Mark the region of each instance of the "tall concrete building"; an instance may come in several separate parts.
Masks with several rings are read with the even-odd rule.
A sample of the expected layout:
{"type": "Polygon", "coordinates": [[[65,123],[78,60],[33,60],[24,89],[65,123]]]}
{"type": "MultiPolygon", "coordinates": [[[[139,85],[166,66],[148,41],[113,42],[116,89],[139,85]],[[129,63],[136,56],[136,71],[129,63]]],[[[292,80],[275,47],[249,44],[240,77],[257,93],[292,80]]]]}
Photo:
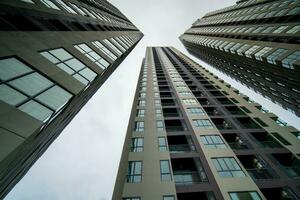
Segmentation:
{"type": "Polygon", "coordinates": [[[0,105],[0,199],[2,199],[22,177],[60,133],[131,51],[142,37],[142,33],[115,7],[105,0],[1,0],[0,5],[0,105]]]}
{"type": "Polygon", "coordinates": [[[195,22],[180,38],[182,42],[188,51],[195,56],[210,64],[214,67],[264,96],[279,105],[300,117],[300,29],[300,0],[240,0],[235,5],[211,12],[195,22]]]}
{"type": "Polygon", "coordinates": [[[112,200],[222,200],[275,200],[284,199],[295,200],[300,198],[300,165],[299,158],[300,148],[299,131],[285,123],[276,116],[199,65],[174,48],[168,47],[148,47],[143,61],[124,145],[112,200]]]}

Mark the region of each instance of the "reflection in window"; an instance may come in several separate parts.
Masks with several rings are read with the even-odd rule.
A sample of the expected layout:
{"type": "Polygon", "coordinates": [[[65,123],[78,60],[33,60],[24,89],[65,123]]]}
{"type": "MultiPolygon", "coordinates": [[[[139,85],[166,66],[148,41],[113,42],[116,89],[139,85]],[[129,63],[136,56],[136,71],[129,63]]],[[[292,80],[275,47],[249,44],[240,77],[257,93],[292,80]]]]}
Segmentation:
{"type": "Polygon", "coordinates": [[[295,51],[284,59],[283,58],[282,63],[283,67],[291,69],[295,69],[294,68],[293,64],[299,61],[300,59],[300,51],[295,51]]]}
{"type": "Polygon", "coordinates": [[[221,138],[220,136],[216,135],[206,135],[204,136],[200,136],[201,140],[207,149],[208,148],[218,149],[221,148],[226,148],[226,146],[224,142],[221,138]]]}
{"type": "Polygon", "coordinates": [[[129,160],[128,165],[127,182],[130,183],[136,183],[141,182],[142,178],[142,161],[130,161],[129,160]]]}
{"type": "Polygon", "coordinates": [[[267,57],[267,62],[271,63],[272,64],[276,64],[276,59],[277,59],[282,55],[288,51],[288,50],[281,48],[278,49],[272,53],[267,57]]]}
{"type": "Polygon", "coordinates": [[[164,137],[158,137],[158,145],[159,151],[167,151],[167,145],[166,138],[164,137]]]}
{"type": "Polygon", "coordinates": [[[211,120],[205,119],[195,119],[197,120],[193,120],[194,125],[199,128],[210,129],[214,128],[211,122],[209,121],[211,120]]]}
{"type": "Polygon", "coordinates": [[[161,180],[164,181],[171,181],[172,179],[170,167],[169,160],[160,160],[160,164],[161,180]]]}
{"type": "Polygon", "coordinates": [[[213,163],[217,171],[221,177],[244,177],[245,175],[244,173],[236,161],[235,158],[231,157],[224,157],[222,158],[212,158],[213,163]]]}
{"type": "Polygon", "coordinates": [[[43,56],[58,67],[67,73],[72,76],[85,85],[89,84],[94,80],[97,75],[97,74],[77,59],[75,58],[63,48],[59,48],[57,49],[50,50],[48,51],[44,51],[40,53],[43,56]]]}
{"type": "Polygon", "coordinates": [[[73,46],[82,53],[97,65],[102,69],[106,69],[110,64],[103,58],[97,53],[94,51],[89,47],[85,44],[81,44],[73,46]]]}
{"type": "Polygon", "coordinates": [[[50,0],[41,0],[41,2],[49,8],[55,9],[58,10],[62,10],[57,6],[50,0]]]}
{"type": "Polygon", "coordinates": [[[261,200],[261,197],[259,196],[257,192],[229,192],[229,193],[231,200],[261,200]]]}
{"type": "Polygon", "coordinates": [[[114,61],[117,59],[117,56],[113,53],[101,43],[99,41],[95,41],[91,43],[94,45],[106,55],[114,61]]]}
{"type": "Polygon", "coordinates": [[[134,152],[142,152],[143,150],[144,141],[143,140],[145,139],[141,138],[132,138],[131,147],[131,151],[134,152]]]}
{"type": "Polygon", "coordinates": [[[1,100],[11,105],[16,107],[24,112],[41,121],[46,121],[54,113],[60,110],[69,100],[73,96],[71,94],[48,79],[42,75],[32,69],[26,65],[22,62],[15,58],[8,58],[0,60],[0,100],[1,100]]]}

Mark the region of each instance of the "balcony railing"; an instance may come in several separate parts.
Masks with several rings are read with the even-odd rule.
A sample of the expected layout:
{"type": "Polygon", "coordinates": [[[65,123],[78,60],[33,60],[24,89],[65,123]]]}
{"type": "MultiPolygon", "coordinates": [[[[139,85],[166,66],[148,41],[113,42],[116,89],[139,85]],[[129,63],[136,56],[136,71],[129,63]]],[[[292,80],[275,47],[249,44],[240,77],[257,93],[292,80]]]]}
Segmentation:
{"type": "Polygon", "coordinates": [[[283,170],[289,177],[294,178],[300,178],[300,166],[294,166],[292,167],[282,167],[283,170]]]}
{"type": "Polygon", "coordinates": [[[190,152],[191,150],[189,145],[187,144],[181,144],[179,145],[169,145],[169,151],[172,153],[177,153],[190,152]]]}
{"type": "Polygon", "coordinates": [[[274,178],[273,175],[271,175],[267,169],[260,169],[255,168],[251,169],[246,169],[249,174],[252,178],[256,180],[259,179],[270,179],[274,178]]]}
{"type": "Polygon", "coordinates": [[[260,143],[262,147],[277,148],[283,147],[280,145],[280,144],[274,141],[259,141],[259,143],[260,143]]]}
{"type": "Polygon", "coordinates": [[[164,117],[177,117],[180,115],[177,113],[167,113],[165,112],[163,113],[164,117]]]}
{"type": "Polygon", "coordinates": [[[187,129],[182,126],[166,126],[166,131],[173,132],[180,131],[184,131],[187,129]]]}
{"type": "Polygon", "coordinates": [[[194,184],[201,183],[209,181],[208,180],[205,173],[203,172],[192,171],[190,172],[176,172],[176,171],[172,174],[174,175],[174,179],[176,184],[194,184]]]}
{"type": "Polygon", "coordinates": [[[244,144],[241,144],[237,142],[232,142],[234,143],[228,143],[229,146],[233,149],[248,149],[248,146],[247,145],[243,143],[244,144]]]}

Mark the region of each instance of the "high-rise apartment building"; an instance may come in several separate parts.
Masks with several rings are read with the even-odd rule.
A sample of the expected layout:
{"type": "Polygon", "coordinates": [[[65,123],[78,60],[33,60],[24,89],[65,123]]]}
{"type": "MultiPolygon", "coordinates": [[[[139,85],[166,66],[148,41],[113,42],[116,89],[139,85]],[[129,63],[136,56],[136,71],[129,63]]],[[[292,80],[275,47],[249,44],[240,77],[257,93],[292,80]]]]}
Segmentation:
{"type": "Polygon", "coordinates": [[[190,53],[206,62],[264,96],[279,105],[297,115],[300,116],[300,43],[300,0],[241,0],[235,5],[211,12],[207,14],[202,18],[197,20],[180,38],[182,42],[190,53]]]}
{"type": "Polygon", "coordinates": [[[174,48],[170,47],[148,47],[143,61],[124,145],[112,200],[206,200],[263,200],[286,199],[295,200],[300,198],[300,163],[299,159],[300,151],[299,131],[285,123],[276,116],[199,65],[174,48]]]}
{"type": "Polygon", "coordinates": [[[22,177],[66,126],[136,45],[143,35],[118,9],[105,0],[1,0],[0,5],[0,95],[0,199],[2,199],[22,177]]]}

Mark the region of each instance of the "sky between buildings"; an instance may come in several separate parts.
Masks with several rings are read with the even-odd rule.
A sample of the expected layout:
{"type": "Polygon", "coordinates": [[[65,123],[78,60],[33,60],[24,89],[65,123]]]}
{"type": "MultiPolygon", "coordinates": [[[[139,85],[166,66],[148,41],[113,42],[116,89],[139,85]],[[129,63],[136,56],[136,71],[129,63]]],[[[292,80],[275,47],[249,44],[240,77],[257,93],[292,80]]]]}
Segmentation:
{"type": "MultiPolygon", "coordinates": [[[[120,9],[145,35],[142,40],[125,60],[61,134],[5,199],[6,200],[33,200],[37,199],[44,200],[110,200],[112,194],[130,113],[141,64],[145,53],[146,46],[173,46],[187,54],[178,37],[198,18],[210,11],[235,4],[235,0],[108,0],[114,5],[120,9]]],[[[300,129],[299,118],[293,115],[235,81],[192,56],[189,56],[236,88],[279,116],[288,123],[300,129]]]]}

